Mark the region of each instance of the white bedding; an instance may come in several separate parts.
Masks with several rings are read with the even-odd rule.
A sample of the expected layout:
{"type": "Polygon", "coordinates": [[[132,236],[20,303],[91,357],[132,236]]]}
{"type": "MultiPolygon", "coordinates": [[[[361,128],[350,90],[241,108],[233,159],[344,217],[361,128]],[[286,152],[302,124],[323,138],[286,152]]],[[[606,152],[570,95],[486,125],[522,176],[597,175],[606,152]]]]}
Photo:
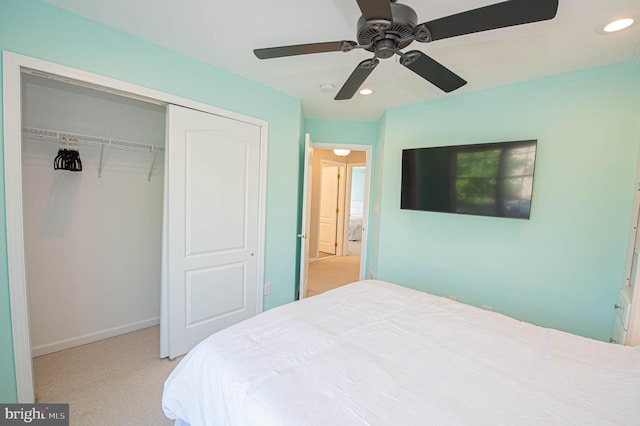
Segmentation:
{"type": "Polygon", "coordinates": [[[524,323],[502,315],[380,281],[362,281],[316,296],[273,309],[215,334],[201,343],[184,358],[166,381],[162,406],[167,416],[193,425],[322,426],[345,425],[640,425],[640,349],[604,343],[524,323]]]}
{"type": "Polygon", "coordinates": [[[349,215],[348,240],[351,241],[359,241],[362,239],[363,219],[363,201],[354,201],[352,200],[350,204],[349,215]]]}
{"type": "Polygon", "coordinates": [[[349,218],[348,241],[359,241],[362,239],[363,219],[362,217],[351,217],[349,218]]]}

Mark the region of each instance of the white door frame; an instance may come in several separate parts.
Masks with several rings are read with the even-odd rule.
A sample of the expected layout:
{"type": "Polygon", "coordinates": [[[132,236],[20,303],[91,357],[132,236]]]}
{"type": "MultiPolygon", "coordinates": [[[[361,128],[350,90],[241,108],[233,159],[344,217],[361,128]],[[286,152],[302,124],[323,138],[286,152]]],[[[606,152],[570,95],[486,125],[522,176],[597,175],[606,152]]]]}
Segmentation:
{"type": "MultiPolygon", "coordinates": [[[[366,156],[365,165],[365,190],[363,208],[363,231],[360,258],[360,268],[359,279],[363,280],[367,278],[367,266],[368,260],[367,256],[368,250],[368,235],[369,213],[370,192],[371,184],[371,172],[373,147],[369,145],[348,144],[334,143],[311,142],[311,147],[315,149],[348,149],[354,151],[364,151],[366,156]]],[[[305,175],[308,170],[304,170],[305,175]]]]}
{"type": "MultiPolygon", "coordinates": [[[[259,276],[258,289],[258,312],[263,310],[264,261],[267,146],[268,123],[265,121],[166,93],[66,66],[10,52],[3,51],[3,78],[4,164],[8,269],[14,358],[18,403],[33,403],[35,399],[33,378],[25,265],[22,195],[22,181],[21,76],[22,72],[29,72],[38,75],[113,93],[161,105],[174,104],[229,118],[254,124],[261,127],[260,172],[261,176],[260,181],[258,265],[259,276]]],[[[166,287],[163,283],[161,290],[162,295],[166,293],[166,287]]],[[[166,307],[161,306],[161,311],[167,312],[166,307]]],[[[163,269],[162,274],[164,282],[166,273],[163,269]]],[[[161,328],[165,323],[161,317],[161,328]]],[[[161,344],[161,354],[165,345],[161,344]]]]}
{"type": "MultiPolygon", "coordinates": [[[[628,304],[622,308],[630,311],[625,313],[618,312],[617,316],[628,319],[626,334],[624,341],[618,342],[623,345],[634,346],[640,344],[640,260],[635,258],[635,252],[640,241],[640,232],[638,225],[640,222],[640,166],[636,171],[636,184],[630,229],[625,271],[620,298],[623,292],[631,303],[628,304]]],[[[614,337],[617,323],[614,323],[614,337]]],[[[640,154],[638,160],[640,165],[640,154]]]]}

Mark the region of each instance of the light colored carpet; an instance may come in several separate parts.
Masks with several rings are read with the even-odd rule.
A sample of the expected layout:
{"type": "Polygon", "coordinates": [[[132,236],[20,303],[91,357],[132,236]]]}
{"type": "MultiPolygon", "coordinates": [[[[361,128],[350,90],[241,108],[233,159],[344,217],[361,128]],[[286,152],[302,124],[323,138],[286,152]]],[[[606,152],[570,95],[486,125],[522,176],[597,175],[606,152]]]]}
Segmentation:
{"type": "MultiPolygon", "coordinates": [[[[36,403],[70,403],[70,425],[88,426],[115,425],[125,426],[172,425],[173,421],[166,418],[161,408],[161,399],[164,382],[181,358],[171,361],[159,358],[159,327],[155,326],[127,334],[35,358],[33,364],[36,398],[36,403]]],[[[358,280],[359,274],[360,257],[356,255],[336,256],[309,264],[309,297],[358,280]]]]}
{"type": "Polygon", "coordinates": [[[36,403],[53,403],[57,402],[70,404],[70,425],[94,426],[103,425],[169,425],[174,423],[164,416],[161,407],[161,397],[165,380],[181,358],[171,361],[159,358],[159,327],[155,326],[127,334],[35,358],[33,360],[36,399],[36,403]]]}
{"type": "Polygon", "coordinates": [[[347,251],[348,255],[351,255],[360,256],[361,254],[362,241],[348,241],[347,247],[347,251]]]}
{"type": "Polygon", "coordinates": [[[339,287],[359,280],[360,256],[335,256],[330,258],[325,259],[315,262],[309,264],[309,273],[307,291],[307,297],[313,296],[338,287],[339,287]]]}

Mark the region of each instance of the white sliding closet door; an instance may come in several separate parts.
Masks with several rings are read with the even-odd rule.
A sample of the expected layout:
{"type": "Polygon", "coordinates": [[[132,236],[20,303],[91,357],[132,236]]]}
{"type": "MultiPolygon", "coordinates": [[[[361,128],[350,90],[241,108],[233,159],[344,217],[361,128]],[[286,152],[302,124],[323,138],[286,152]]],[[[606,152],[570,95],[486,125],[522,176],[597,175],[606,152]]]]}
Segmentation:
{"type": "Polygon", "coordinates": [[[166,234],[167,291],[163,291],[163,297],[168,297],[168,303],[163,303],[168,315],[168,356],[172,359],[185,353],[210,334],[258,313],[259,273],[258,269],[260,208],[260,126],[173,105],[169,105],[167,111],[167,140],[168,170],[166,234]]]}

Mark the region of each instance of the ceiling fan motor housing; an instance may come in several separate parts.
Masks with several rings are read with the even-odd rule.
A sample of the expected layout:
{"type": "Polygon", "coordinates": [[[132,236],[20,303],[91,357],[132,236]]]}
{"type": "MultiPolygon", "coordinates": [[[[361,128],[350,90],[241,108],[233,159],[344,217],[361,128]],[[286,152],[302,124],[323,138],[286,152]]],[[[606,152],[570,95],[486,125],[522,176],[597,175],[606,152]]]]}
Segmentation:
{"type": "Polygon", "coordinates": [[[413,9],[406,5],[393,2],[390,5],[392,13],[392,21],[390,26],[382,28],[377,25],[371,25],[361,16],[358,21],[357,39],[360,46],[366,46],[365,49],[375,53],[378,58],[387,58],[393,56],[397,50],[401,49],[409,45],[414,39],[414,29],[417,23],[418,16],[413,9]]]}

